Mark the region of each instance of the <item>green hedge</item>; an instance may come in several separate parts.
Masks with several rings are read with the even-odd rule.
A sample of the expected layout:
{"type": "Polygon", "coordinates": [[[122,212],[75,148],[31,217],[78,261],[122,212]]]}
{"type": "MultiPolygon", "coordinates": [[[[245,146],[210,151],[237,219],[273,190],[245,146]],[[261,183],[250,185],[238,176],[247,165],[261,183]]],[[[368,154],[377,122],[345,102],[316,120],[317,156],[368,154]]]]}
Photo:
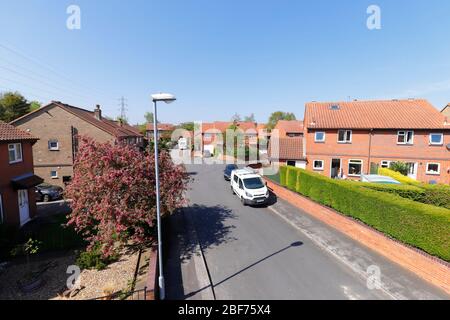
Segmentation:
{"type": "Polygon", "coordinates": [[[401,173],[391,170],[387,168],[380,168],[379,167],[378,172],[379,175],[388,176],[395,179],[403,184],[413,185],[417,186],[421,186],[423,184],[422,183],[416,180],[410,178],[401,174],[401,173]]]}
{"type": "MultiPolygon", "coordinates": [[[[298,176],[296,191],[322,204],[330,207],[346,215],[353,217],[378,230],[392,237],[410,245],[421,249],[450,262],[450,241],[448,240],[450,227],[450,210],[413,201],[385,191],[383,192],[361,186],[361,184],[356,182],[334,180],[302,169],[294,169],[298,176]]],[[[415,192],[418,190],[404,188],[404,192],[415,192]]]]}
{"type": "Polygon", "coordinates": [[[284,186],[286,186],[286,182],[287,168],[286,166],[280,166],[279,170],[279,174],[280,178],[279,179],[279,183],[284,186]]]}
{"type": "Polygon", "coordinates": [[[286,184],[287,188],[293,191],[296,191],[297,182],[298,170],[296,167],[289,166],[287,170],[286,184]]]}

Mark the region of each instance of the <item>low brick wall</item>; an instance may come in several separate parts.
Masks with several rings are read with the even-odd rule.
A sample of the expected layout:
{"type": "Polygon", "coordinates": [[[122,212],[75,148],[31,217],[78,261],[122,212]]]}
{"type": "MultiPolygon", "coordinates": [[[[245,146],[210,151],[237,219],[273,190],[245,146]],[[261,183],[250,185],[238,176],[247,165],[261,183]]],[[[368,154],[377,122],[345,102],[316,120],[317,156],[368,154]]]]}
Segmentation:
{"type": "Polygon", "coordinates": [[[439,287],[450,294],[450,268],[449,264],[420,251],[409,247],[387,237],[375,230],[337,212],[331,209],[321,205],[301,195],[293,192],[277,184],[270,180],[266,179],[269,188],[279,197],[285,200],[316,218],[389,259],[414,273],[425,280],[439,287]]]}
{"type": "Polygon", "coordinates": [[[157,300],[159,299],[158,294],[158,254],[157,246],[154,246],[151,251],[150,253],[150,257],[148,269],[146,285],[147,291],[146,300],[157,300]]]}

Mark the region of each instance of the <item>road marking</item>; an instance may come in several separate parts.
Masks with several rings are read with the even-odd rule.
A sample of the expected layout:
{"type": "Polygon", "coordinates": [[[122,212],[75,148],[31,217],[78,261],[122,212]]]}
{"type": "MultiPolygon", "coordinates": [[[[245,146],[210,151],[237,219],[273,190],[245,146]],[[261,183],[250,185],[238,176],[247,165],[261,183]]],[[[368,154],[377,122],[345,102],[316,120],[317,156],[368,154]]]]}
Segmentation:
{"type": "MultiPolygon", "coordinates": [[[[267,208],[280,217],[296,229],[300,231],[305,235],[317,245],[335,258],[342,263],[348,267],[358,275],[365,281],[367,281],[367,274],[365,271],[358,268],[354,265],[331,250],[328,246],[324,245],[321,241],[319,241],[317,236],[312,235],[311,233],[306,231],[302,229],[271,206],[267,208]]],[[[402,296],[397,296],[389,292],[387,288],[381,283],[381,286],[379,290],[383,291],[383,292],[394,300],[398,300],[399,299],[404,300],[407,298],[402,296]]]]}

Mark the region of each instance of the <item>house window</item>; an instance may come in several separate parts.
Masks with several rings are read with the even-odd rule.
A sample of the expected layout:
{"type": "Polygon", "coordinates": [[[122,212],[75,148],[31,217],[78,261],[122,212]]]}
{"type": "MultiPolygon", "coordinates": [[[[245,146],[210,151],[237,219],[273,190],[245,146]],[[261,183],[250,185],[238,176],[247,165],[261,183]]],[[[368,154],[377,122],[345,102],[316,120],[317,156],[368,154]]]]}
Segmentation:
{"type": "Polygon", "coordinates": [[[211,133],[205,133],[204,135],[204,139],[207,140],[211,140],[213,136],[211,133]]]}
{"type": "Polygon", "coordinates": [[[11,164],[20,162],[23,160],[22,153],[22,147],[21,143],[16,143],[14,144],[10,144],[8,145],[9,157],[9,163],[11,164]]]}
{"type": "Polygon", "coordinates": [[[287,133],[287,136],[290,137],[301,137],[302,135],[302,133],[287,133]]]}
{"type": "Polygon", "coordinates": [[[59,144],[58,140],[54,139],[48,141],[48,149],[51,151],[58,151],[59,149],[59,144]]]}
{"type": "Polygon", "coordinates": [[[287,160],[287,164],[286,162],[287,166],[291,166],[295,167],[296,165],[296,161],[290,161],[292,160],[288,161],[287,160]]]}
{"type": "Polygon", "coordinates": [[[57,179],[58,177],[58,172],[56,170],[52,170],[51,172],[50,170],[50,175],[52,179],[57,179]]]}
{"type": "Polygon", "coordinates": [[[324,161],[322,160],[314,160],[313,163],[313,169],[316,170],[323,170],[324,168],[324,161]]]}
{"type": "Polygon", "coordinates": [[[435,175],[440,175],[440,163],[427,163],[426,172],[426,174],[435,175]]]}
{"type": "Polygon", "coordinates": [[[361,160],[349,160],[349,164],[348,175],[351,176],[360,176],[362,173],[362,169],[363,161],[361,160]]]}
{"type": "Polygon", "coordinates": [[[430,145],[442,145],[443,143],[443,134],[441,133],[431,133],[429,139],[430,145]]]}
{"type": "Polygon", "coordinates": [[[409,145],[413,145],[414,131],[398,131],[397,140],[397,144],[409,145]]]}
{"type": "Polygon", "coordinates": [[[352,131],[350,130],[339,130],[338,133],[338,142],[341,143],[351,143],[352,141],[352,131]]]}
{"type": "Polygon", "coordinates": [[[315,132],[315,142],[325,142],[325,132],[315,132]]]}
{"type": "Polygon", "coordinates": [[[381,168],[388,168],[390,167],[391,161],[383,160],[385,161],[381,161],[380,166],[381,164],[381,168]]]}

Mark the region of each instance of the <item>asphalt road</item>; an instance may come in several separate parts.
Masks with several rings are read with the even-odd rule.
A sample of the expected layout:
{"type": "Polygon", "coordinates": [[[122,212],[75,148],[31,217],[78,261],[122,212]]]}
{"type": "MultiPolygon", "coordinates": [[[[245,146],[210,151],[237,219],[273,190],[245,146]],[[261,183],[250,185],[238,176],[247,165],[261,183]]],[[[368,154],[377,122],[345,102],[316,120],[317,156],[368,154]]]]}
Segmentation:
{"type": "Polygon", "coordinates": [[[243,206],[237,197],[231,193],[229,182],[224,181],[222,174],[223,165],[189,165],[188,170],[194,180],[188,193],[190,203],[185,209],[171,217],[165,226],[166,273],[167,295],[169,299],[274,299],[449,299],[444,292],[420,279],[413,274],[283,201],[274,199],[270,206],[258,208],[243,206]],[[380,282],[373,282],[373,270],[380,270],[380,282]],[[375,289],[373,284],[379,284],[375,289]]]}

